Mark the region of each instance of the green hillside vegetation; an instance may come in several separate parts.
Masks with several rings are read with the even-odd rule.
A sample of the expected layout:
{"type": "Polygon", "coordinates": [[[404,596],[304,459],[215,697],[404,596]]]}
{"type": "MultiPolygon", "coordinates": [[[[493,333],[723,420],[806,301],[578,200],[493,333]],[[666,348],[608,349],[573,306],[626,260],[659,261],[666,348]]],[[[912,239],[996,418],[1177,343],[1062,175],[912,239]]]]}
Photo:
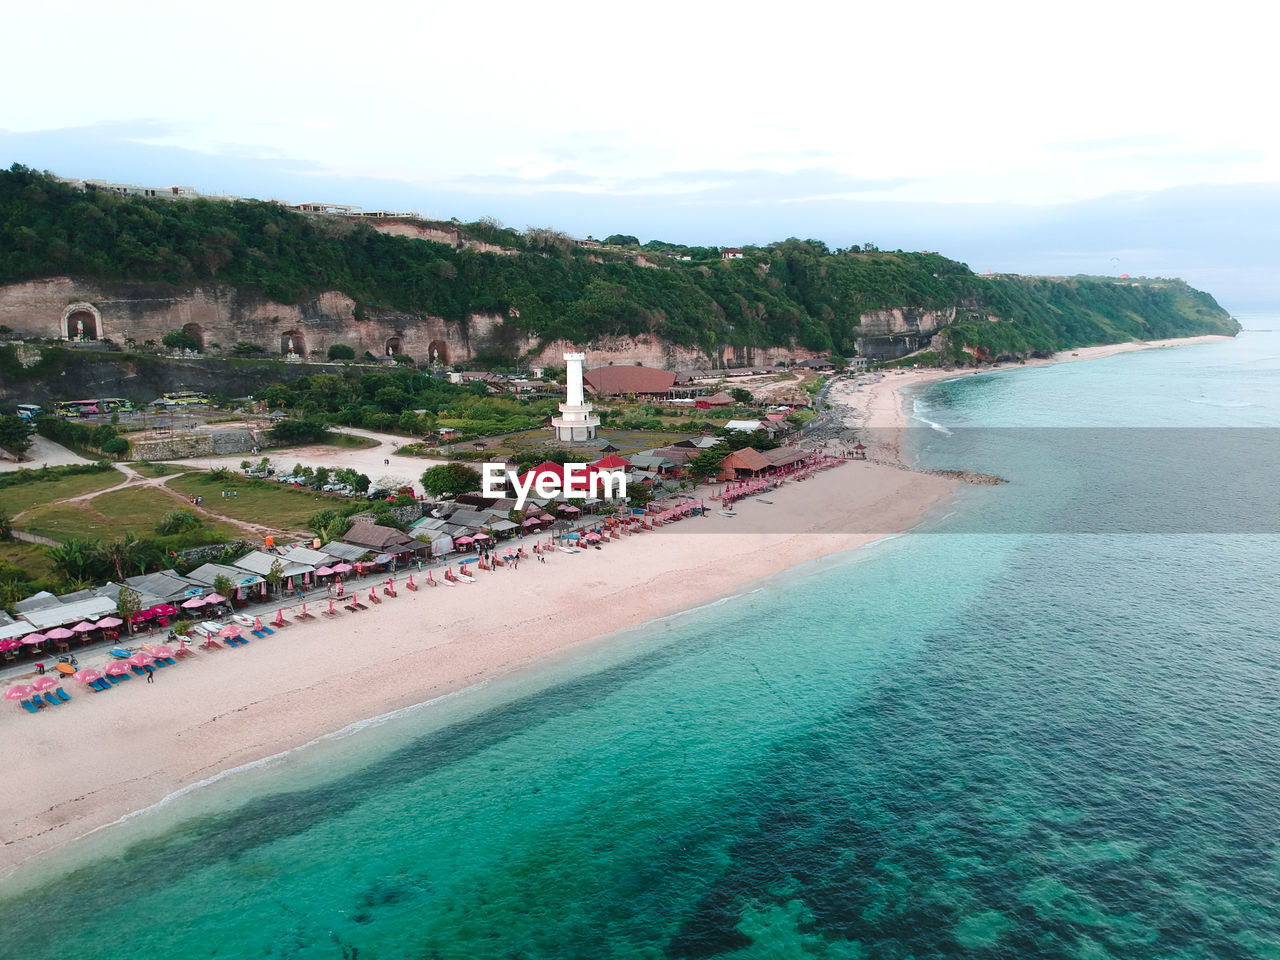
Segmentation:
{"type": "Polygon", "coordinates": [[[821,241],[791,239],[746,250],[741,260],[720,261],[718,248],[651,242],[642,248],[615,245],[636,238],[615,234],[613,245],[586,250],[551,229],[518,232],[489,221],[462,225],[463,233],[519,252],[496,255],[379,233],[366,224],[298,214],[272,203],[126,198],[102,191],[81,192],[16,164],[0,175],[0,283],[64,274],[116,281],[168,283],[179,286],[216,282],[250,289],[282,303],[294,303],[326,289],[340,290],[358,302],[357,314],[383,308],[463,322],[473,314],[497,313],[534,336],[587,342],[599,336],[651,334],[712,353],[725,345],[797,345],[812,350],[852,354],[862,311],[883,308],[939,308],[960,305],[968,318],[995,314],[1008,324],[961,319],[951,342],[1005,351],[1043,351],[1119,339],[1236,332],[1236,325],[1211,297],[1174,280],[1137,284],[1088,278],[1056,279],[974,275],[965,265],[934,253],[882,252],[871,246],[834,251],[821,241]],[[641,251],[657,268],[633,262],[641,251]]]}

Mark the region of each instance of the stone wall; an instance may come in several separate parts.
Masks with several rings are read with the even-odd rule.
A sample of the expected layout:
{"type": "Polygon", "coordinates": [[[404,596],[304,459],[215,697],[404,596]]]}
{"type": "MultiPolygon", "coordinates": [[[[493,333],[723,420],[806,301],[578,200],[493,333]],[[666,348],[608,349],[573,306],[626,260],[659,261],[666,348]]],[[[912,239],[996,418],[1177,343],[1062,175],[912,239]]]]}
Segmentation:
{"type": "Polygon", "coordinates": [[[177,558],[179,563],[194,567],[210,562],[215,562],[230,548],[234,548],[238,551],[243,552],[264,548],[264,541],[258,540],[238,540],[195,548],[180,552],[177,558]]]}
{"type": "Polygon", "coordinates": [[[210,433],[192,433],[172,437],[136,440],[131,445],[131,457],[136,460],[163,461],[214,455],[214,447],[210,433]]]}

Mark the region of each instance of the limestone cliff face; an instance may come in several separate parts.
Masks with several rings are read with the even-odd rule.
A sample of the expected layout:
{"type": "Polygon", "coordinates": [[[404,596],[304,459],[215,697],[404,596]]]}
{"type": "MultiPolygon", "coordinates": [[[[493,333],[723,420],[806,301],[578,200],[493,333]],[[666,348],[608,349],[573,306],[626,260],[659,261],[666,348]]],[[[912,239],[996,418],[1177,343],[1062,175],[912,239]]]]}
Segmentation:
{"type": "MultiPolygon", "coordinates": [[[[544,344],[499,314],[472,314],[464,323],[370,307],[357,311],[355,301],[338,291],[327,291],[294,305],[281,304],[238,288],[219,286],[178,288],[157,284],[119,284],[67,277],[60,277],[0,287],[0,322],[25,338],[64,339],[86,330],[92,338],[141,349],[149,340],[159,343],[169,331],[184,330],[196,338],[208,358],[227,355],[238,342],[260,345],[268,357],[294,356],[313,361],[326,359],[330,345],[347,344],[359,355],[407,354],[417,360],[464,363],[482,353],[522,356],[538,350],[534,362],[559,366],[565,351],[586,350],[590,363],[636,363],[678,371],[707,368],[712,361],[699,349],[674,345],[653,337],[603,337],[587,345],[556,341],[544,344]]],[[[763,365],[816,356],[809,350],[774,347],[728,346],[720,348],[716,364],[731,366],[763,365]]]]}
{"type": "Polygon", "coordinates": [[[930,333],[955,321],[956,308],[952,306],[942,310],[928,310],[916,308],[896,308],[889,310],[874,310],[865,312],[860,315],[860,335],[868,337],[893,336],[897,335],[930,333]]]}
{"type": "MultiPolygon", "coordinates": [[[[641,364],[645,366],[682,372],[709,368],[711,360],[703,350],[671,344],[655,337],[602,337],[588,345],[575,345],[564,339],[548,342],[535,358],[537,364],[563,366],[562,354],[571,350],[585,352],[587,368],[607,363],[624,364],[641,364]]],[[[801,360],[813,358],[818,355],[801,348],[759,347],[738,347],[728,346],[721,349],[716,359],[718,365],[735,367],[773,365],[789,359],[801,360]]]]}
{"type": "Polygon", "coordinates": [[[55,339],[73,337],[84,329],[95,339],[105,339],[121,345],[130,340],[139,347],[149,340],[159,342],[168,331],[183,330],[195,337],[209,356],[229,353],[238,342],[257,344],[270,356],[295,355],[302,358],[324,358],[332,344],[348,344],[360,355],[367,351],[377,357],[401,352],[423,360],[436,355],[445,364],[467,359],[510,336],[500,317],[476,316],[467,323],[448,323],[442,319],[370,309],[357,321],[355,301],[338,291],[327,291],[296,304],[281,304],[239,288],[219,286],[180,288],[159,284],[117,284],[67,277],[54,278],[0,287],[0,322],[24,337],[55,339]]]}

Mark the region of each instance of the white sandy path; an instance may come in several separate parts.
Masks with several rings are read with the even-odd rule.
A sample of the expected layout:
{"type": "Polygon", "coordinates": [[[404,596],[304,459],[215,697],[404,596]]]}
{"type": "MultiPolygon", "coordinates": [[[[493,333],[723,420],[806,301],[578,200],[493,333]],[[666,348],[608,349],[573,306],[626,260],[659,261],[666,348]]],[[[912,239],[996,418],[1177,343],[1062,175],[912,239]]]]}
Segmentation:
{"type": "Polygon", "coordinates": [[[242,460],[256,461],[267,455],[279,474],[285,474],[296,464],[312,467],[351,468],[370,477],[374,485],[383,485],[391,489],[403,485],[412,485],[418,494],[424,493],[420,481],[421,473],[430,467],[447,461],[436,459],[414,457],[398,454],[398,447],[409,442],[408,438],[359,429],[342,427],[337,431],[376,440],[379,446],[360,449],[340,448],[326,443],[279,450],[269,450],[257,455],[245,453],[216,457],[203,457],[180,459],[171,462],[204,470],[225,466],[237,471],[242,460]]]}
{"type": "Polygon", "coordinates": [[[552,555],[546,564],[527,561],[516,570],[483,574],[475,584],[407,590],[364,612],[296,624],[240,649],[204,652],[161,672],[154,685],[135,680],[106,694],[94,695],[72,682],[73,702],[31,717],[11,703],[0,714],[0,736],[10,747],[0,801],[0,872],[215,773],[299,745],[370,715],[374,689],[377,713],[417,703],[513,669],[591,638],[723,596],[802,561],[865,544],[878,533],[825,533],[831,529],[872,529],[883,534],[908,528],[953,487],[945,480],[871,464],[848,464],[771,493],[772,507],[748,501],[734,520],[715,515],[610,542],[602,551],[552,555]],[[753,516],[789,532],[750,533],[753,516]]]}
{"type": "Polygon", "coordinates": [[[92,462],[76,454],[64,447],[42,436],[36,435],[32,437],[33,443],[26,455],[26,459],[20,463],[5,459],[0,459],[0,472],[15,471],[19,469],[38,469],[44,466],[58,466],[78,464],[86,464],[92,462]]]}

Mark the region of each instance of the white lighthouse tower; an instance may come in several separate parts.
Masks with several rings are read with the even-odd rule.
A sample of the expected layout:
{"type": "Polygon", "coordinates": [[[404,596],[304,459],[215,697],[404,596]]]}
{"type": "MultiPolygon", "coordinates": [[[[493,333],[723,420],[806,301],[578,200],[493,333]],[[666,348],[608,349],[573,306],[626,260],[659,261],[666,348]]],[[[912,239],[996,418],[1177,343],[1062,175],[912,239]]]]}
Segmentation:
{"type": "Polygon", "coordinates": [[[594,440],[600,421],[592,412],[592,405],[585,402],[583,380],[584,353],[565,353],[563,357],[566,363],[566,402],[559,404],[560,416],[552,419],[552,428],[558,441],[566,442],[594,440]]]}

